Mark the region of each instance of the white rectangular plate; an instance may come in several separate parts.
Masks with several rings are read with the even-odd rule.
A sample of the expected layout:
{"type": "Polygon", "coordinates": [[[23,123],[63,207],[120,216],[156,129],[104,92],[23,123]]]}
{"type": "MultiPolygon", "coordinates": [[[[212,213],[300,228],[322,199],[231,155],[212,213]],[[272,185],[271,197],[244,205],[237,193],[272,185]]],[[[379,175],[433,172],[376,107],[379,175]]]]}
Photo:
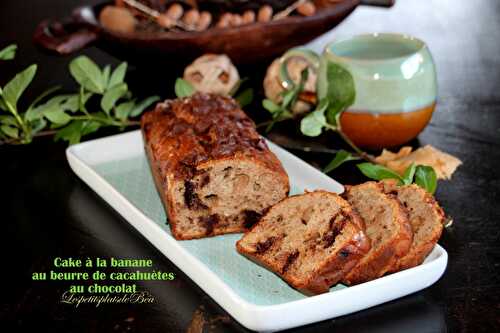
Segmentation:
{"type": "MultiPolygon", "coordinates": [[[[339,285],[331,288],[329,293],[311,297],[307,297],[294,290],[274,274],[248,260],[236,252],[235,243],[242,235],[226,235],[198,240],[178,241],[172,238],[161,202],[154,185],[144,151],[142,137],[139,131],[127,133],[78,144],[67,149],[67,158],[74,172],[116,210],[160,251],[185,273],[242,325],[255,331],[275,331],[307,324],[355,312],[401,297],[428,287],[440,278],[447,266],[447,253],[438,244],[422,265],[349,288],[339,285]]],[[[293,193],[301,193],[305,190],[323,189],[338,193],[343,192],[343,187],[337,182],[281,148],[268,141],[270,148],[281,161],[289,176],[293,193]]]]}

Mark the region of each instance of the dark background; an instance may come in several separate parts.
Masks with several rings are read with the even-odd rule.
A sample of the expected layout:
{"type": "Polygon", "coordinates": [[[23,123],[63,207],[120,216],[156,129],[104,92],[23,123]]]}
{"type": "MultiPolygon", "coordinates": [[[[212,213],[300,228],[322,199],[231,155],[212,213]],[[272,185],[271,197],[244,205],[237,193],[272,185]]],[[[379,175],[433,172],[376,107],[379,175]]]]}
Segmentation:
{"type": "MultiPolygon", "coordinates": [[[[1,275],[4,280],[0,316],[7,332],[31,331],[64,332],[186,332],[196,311],[210,323],[203,328],[207,332],[247,331],[230,317],[101,199],[72,173],[65,159],[65,144],[53,142],[48,138],[38,140],[28,146],[0,146],[0,177],[1,181],[0,218],[3,229],[1,233],[1,275]],[[65,283],[31,281],[31,272],[51,270],[53,257],[125,257],[154,259],[156,269],[175,272],[177,277],[173,282],[141,283],[140,288],[150,291],[157,299],[154,305],[104,305],[97,309],[91,306],[73,307],[59,302],[61,293],[69,286],[65,283]]],[[[440,243],[449,252],[449,265],[442,279],[426,290],[365,311],[293,330],[299,332],[492,332],[500,330],[500,260],[500,179],[498,169],[500,155],[500,2],[488,0],[401,0],[392,10],[361,7],[334,31],[334,36],[377,31],[405,32],[420,37],[428,43],[437,64],[439,79],[439,103],[431,123],[413,144],[431,144],[458,157],[464,162],[451,181],[441,182],[436,195],[446,212],[454,218],[454,225],[445,231],[440,243]]],[[[0,85],[4,85],[14,74],[32,63],[40,64],[37,77],[22,100],[28,101],[48,87],[58,84],[69,90],[75,87],[67,70],[69,59],[43,54],[32,45],[31,37],[36,24],[43,19],[64,17],[76,5],[86,3],[82,0],[1,0],[0,5],[0,49],[13,41],[19,45],[17,60],[0,64],[0,85]]],[[[143,66],[130,70],[127,80],[138,95],[159,94],[167,98],[173,94],[172,82],[180,69],[169,66],[153,69],[143,66]]],[[[346,165],[332,175],[343,183],[363,181],[352,165],[346,165]]],[[[101,65],[118,62],[95,47],[84,52],[101,65]]],[[[301,153],[301,157],[316,165],[324,165],[328,156],[301,153]]],[[[253,84],[259,87],[263,66],[242,70],[252,74],[253,84]]],[[[252,107],[248,112],[255,118],[263,117],[263,111],[252,107]]]]}

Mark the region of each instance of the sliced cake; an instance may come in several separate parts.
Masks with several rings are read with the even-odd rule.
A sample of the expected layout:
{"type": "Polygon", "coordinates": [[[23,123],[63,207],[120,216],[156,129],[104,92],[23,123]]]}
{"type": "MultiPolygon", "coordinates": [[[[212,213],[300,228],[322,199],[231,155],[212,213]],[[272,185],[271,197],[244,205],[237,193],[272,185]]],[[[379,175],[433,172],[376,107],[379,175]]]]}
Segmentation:
{"type": "Polygon", "coordinates": [[[238,252],[248,257],[279,275],[293,287],[307,294],[316,294],[326,292],[350,271],[367,252],[370,247],[370,242],[364,231],[364,223],[353,210],[347,201],[335,194],[323,191],[316,191],[287,198],[272,207],[260,220],[236,245],[238,252]]]}
{"type": "Polygon", "coordinates": [[[413,232],[413,242],[408,253],[396,262],[391,271],[397,271],[417,266],[422,263],[427,256],[432,250],[439,239],[442,233],[445,216],[444,212],[431,194],[415,184],[402,186],[398,186],[395,181],[384,181],[385,192],[394,196],[407,208],[410,222],[413,232]]]}
{"type": "Polygon", "coordinates": [[[393,268],[396,262],[407,254],[412,243],[412,230],[408,218],[408,212],[398,200],[384,192],[384,187],[382,183],[372,182],[367,182],[360,185],[347,187],[344,196],[354,209],[362,218],[366,226],[366,234],[371,241],[371,249],[347,275],[342,279],[345,284],[351,285],[369,281],[382,276],[393,268]]]}

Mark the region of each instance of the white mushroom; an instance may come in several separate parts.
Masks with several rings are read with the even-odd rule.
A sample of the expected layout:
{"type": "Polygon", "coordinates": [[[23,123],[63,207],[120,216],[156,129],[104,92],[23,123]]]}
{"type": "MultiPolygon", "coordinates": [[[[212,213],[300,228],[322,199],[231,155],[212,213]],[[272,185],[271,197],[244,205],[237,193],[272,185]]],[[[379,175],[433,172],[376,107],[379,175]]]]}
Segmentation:
{"type": "Polygon", "coordinates": [[[229,94],[240,80],[239,74],[236,68],[227,55],[206,54],[197,59],[185,69],[183,79],[192,84],[196,91],[225,95],[229,94]]]}
{"type": "MultiPolygon", "coordinates": [[[[281,94],[284,90],[280,82],[279,75],[279,71],[280,63],[278,58],[269,66],[263,83],[266,97],[276,103],[280,103],[282,100],[281,94]]],[[[300,58],[296,57],[290,59],[288,62],[288,71],[291,78],[297,84],[300,80],[302,70],[307,67],[307,62],[300,58]]],[[[308,78],[304,86],[304,90],[310,92],[316,93],[316,87],[317,75],[311,70],[309,69],[308,78]]],[[[312,106],[308,103],[299,100],[292,108],[293,113],[296,115],[308,112],[312,109],[312,106]]]]}

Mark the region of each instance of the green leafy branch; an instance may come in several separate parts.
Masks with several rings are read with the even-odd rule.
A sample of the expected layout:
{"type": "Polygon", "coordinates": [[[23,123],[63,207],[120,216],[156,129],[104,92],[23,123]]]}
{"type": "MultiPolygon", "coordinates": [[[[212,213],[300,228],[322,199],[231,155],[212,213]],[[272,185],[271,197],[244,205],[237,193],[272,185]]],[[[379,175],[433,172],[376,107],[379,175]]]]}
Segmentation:
{"type": "Polygon", "coordinates": [[[393,179],[398,180],[398,185],[408,185],[414,183],[421,187],[431,194],[435,193],[437,186],[437,176],[435,171],[432,167],[423,165],[416,165],[413,163],[407,168],[402,176],[392,170],[380,165],[369,163],[362,163],[357,165],[357,166],[363,174],[369,178],[376,180],[393,179]]]}
{"type": "MultiPolygon", "coordinates": [[[[41,136],[54,135],[55,140],[63,140],[72,144],[80,142],[82,137],[95,132],[104,127],[116,127],[122,130],[130,126],[136,126],[140,123],[132,119],[138,116],[153,103],[160,99],[156,96],[152,96],[140,101],[133,97],[124,81],[127,69],[127,63],[122,63],[113,70],[109,65],[101,69],[90,59],[84,55],[72,60],[69,66],[69,70],[72,76],[79,85],[78,91],[74,93],[54,95],[61,87],[50,88],[34,99],[25,111],[18,108],[18,101],[35,77],[37,70],[37,65],[32,65],[19,73],[2,88],[0,86],[0,144],[28,144],[36,137],[41,136]],[[100,106],[97,111],[90,112],[87,106],[91,100],[100,106]]],[[[15,57],[16,45],[11,45],[0,51],[0,60],[9,60],[15,57]]]]}

